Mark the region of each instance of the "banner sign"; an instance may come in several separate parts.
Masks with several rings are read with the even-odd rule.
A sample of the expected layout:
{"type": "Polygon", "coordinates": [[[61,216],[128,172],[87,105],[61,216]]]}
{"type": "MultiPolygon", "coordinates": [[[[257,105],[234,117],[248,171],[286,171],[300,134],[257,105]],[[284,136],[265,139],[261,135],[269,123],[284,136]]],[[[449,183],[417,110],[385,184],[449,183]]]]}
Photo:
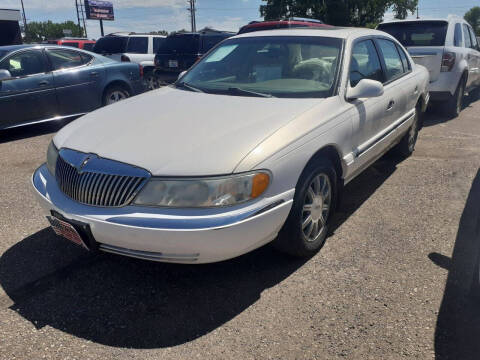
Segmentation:
{"type": "Polygon", "coordinates": [[[108,1],[98,0],[85,0],[85,8],[86,18],[92,20],[114,20],[114,12],[112,3],[108,1]]]}

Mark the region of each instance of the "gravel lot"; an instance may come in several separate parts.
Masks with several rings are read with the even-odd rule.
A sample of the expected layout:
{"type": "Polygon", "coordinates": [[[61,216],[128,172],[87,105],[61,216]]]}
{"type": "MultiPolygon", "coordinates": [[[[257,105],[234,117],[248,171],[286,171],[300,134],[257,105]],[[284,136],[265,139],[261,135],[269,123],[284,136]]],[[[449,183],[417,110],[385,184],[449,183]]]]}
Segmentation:
{"type": "Polygon", "coordinates": [[[47,146],[58,126],[44,125],[0,133],[0,359],[7,359],[247,359],[397,359],[402,358],[435,359],[480,359],[480,301],[469,296],[475,264],[478,263],[480,222],[480,102],[471,95],[467,106],[459,118],[449,121],[436,112],[427,116],[414,156],[404,161],[384,157],[347,187],[343,204],[333,233],[320,253],[307,261],[291,259],[277,253],[268,246],[237,259],[217,264],[194,266],[153,263],[110,255],[92,256],[54,235],[35,200],[30,185],[31,172],[44,161],[47,146]]]}

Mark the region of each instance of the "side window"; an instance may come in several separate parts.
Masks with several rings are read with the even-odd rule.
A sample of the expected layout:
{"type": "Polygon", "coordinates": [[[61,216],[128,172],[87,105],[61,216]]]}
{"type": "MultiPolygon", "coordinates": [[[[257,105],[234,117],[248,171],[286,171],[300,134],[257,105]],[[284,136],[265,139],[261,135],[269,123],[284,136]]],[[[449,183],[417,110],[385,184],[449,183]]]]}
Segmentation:
{"type": "Polygon", "coordinates": [[[92,51],[95,44],[93,43],[84,43],[83,45],[83,49],[88,51],[92,51]]]}
{"type": "Polygon", "coordinates": [[[367,40],[356,43],[352,52],[352,57],[350,67],[350,83],[352,87],[356,86],[360,80],[365,79],[377,80],[378,81],[383,82],[383,74],[378,55],[372,40],[367,40]]]}
{"type": "Polygon", "coordinates": [[[465,24],[463,24],[464,35],[465,39],[465,47],[467,48],[471,48],[472,46],[472,44],[469,32],[468,26],[465,24]]]}
{"type": "Polygon", "coordinates": [[[460,23],[456,23],[455,25],[454,40],[454,46],[459,47],[463,47],[464,45],[462,34],[462,27],[460,23]]]}
{"type": "Polygon", "coordinates": [[[378,43],[385,63],[386,69],[386,80],[389,81],[394,79],[402,75],[404,71],[403,70],[403,65],[395,44],[392,41],[383,39],[378,39],[378,43]]]}
{"type": "Polygon", "coordinates": [[[33,51],[23,51],[8,58],[2,61],[0,65],[0,69],[7,70],[11,73],[12,77],[20,77],[43,73],[47,72],[46,71],[46,66],[43,53],[34,49],[33,51]]]}
{"type": "Polygon", "coordinates": [[[166,40],[165,38],[155,37],[153,39],[153,53],[157,53],[160,47],[165,41],[166,40]]]}
{"type": "Polygon", "coordinates": [[[60,45],[65,46],[73,47],[77,48],[79,47],[79,43],[77,42],[64,42],[60,45]]]}
{"type": "Polygon", "coordinates": [[[144,54],[148,54],[148,37],[130,37],[128,41],[127,48],[126,52],[129,53],[144,54]]]}
{"type": "Polygon", "coordinates": [[[470,27],[468,27],[469,29],[472,45],[473,50],[474,49],[478,49],[478,42],[475,34],[472,28],[470,27]]]}
{"type": "Polygon", "coordinates": [[[89,55],[85,54],[75,51],[59,49],[48,49],[48,56],[52,65],[53,70],[67,69],[76,67],[81,66],[89,62],[93,58],[89,55]]]}
{"type": "Polygon", "coordinates": [[[399,52],[400,56],[403,66],[404,72],[407,72],[411,70],[411,65],[404,51],[401,47],[397,45],[397,51],[399,52]]]}

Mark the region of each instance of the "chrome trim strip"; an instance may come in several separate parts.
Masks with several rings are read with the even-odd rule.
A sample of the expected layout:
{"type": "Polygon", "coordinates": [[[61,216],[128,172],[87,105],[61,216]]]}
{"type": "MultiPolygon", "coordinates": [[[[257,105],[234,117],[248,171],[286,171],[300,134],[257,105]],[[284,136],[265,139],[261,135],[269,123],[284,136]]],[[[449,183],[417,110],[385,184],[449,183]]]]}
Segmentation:
{"type": "Polygon", "coordinates": [[[3,129],[9,129],[26,126],[30,125],[37,124],[54,121],[58,121],[66,119],[73,117],[78,117],[87,114],[87,112],[83,112],[85,113],[80,113],[69,115],[62,116],[58,116],[51,118],[42,120],[38,120],[17,124],[2,128],[3,129]]]}
{"type": "Polygon", "coordinates": [[[386,137],[392,133],[398,128],[406,122],[408,122],[415,114],[416,109],[412,109],[408,114],[401,118],[378,134],[375,137],[360,145],[358,147],[355,152],[355,157],[358,157],[372,148],[386,137]]]}
{"type": "Polygon", "coordinates": [[[166,254],[158,252],[151,252],[147,251],[133,250],[116,246],[105,244],[99,244],[99,249],[105,252],[121,255],[142,259],[146,260],[157,261],[164,261],[187,262],[196,262],[200,255],[199,253],[187,254],[166,254]]]}

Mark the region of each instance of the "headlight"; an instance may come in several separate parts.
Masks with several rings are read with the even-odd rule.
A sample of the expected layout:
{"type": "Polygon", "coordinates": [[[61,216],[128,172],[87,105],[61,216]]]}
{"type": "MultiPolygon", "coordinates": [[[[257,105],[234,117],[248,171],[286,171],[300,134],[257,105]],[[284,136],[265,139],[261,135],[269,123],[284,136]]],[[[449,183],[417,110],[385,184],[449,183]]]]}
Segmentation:
{"type": "Polygon", "coordinates": [[[47,167],[52,175],[55,176],[55,170],[59,152],[55,145],[53,141],[51,141],[48,148],[47,153],[47,167]]]}
{"type": "Polygon", "coordinates": [[[188,207],[192,208],[225,206],[239,204],[258,197],[267,189],[270,181],[270,175],[264,171],[259,172],[237,175],[227,177],[209,178],[169,179],[152,178],[141,191],[134,201],[135,205],[148,206],[173,207],[188,207]]]}

